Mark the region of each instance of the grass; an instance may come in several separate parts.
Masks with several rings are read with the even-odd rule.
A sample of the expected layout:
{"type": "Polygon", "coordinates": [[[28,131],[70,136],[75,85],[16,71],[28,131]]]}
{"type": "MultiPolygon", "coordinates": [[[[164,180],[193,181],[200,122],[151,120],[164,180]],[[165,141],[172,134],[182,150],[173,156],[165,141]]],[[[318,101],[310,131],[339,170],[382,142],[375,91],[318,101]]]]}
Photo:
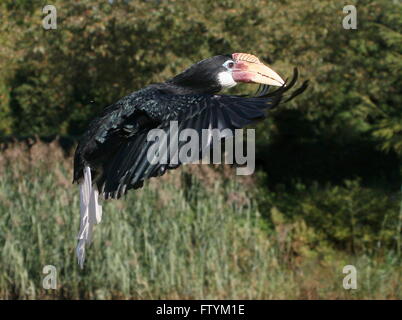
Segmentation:
{"type": "Polygon", "coordinates": [[[312,247],[307,236],[312,231],[304,221],[289,222],[273,207],[262,208],[256,201],[256,184],[250,177],[240,178],[228,167],[188,166],[170,173],[158,180],[153,180],[143,189],[129,194],[124,200],[104,202],[103,222],[95,228],[94,240],[88,251],[84,270],[79,270],[75,256],[76,237],[79,227],[79,202],[77,186],[71,185],[71,157],[65,157],[56,142],[51,144],[37,143],[30,148],[23,144],[16,143],[1,151],[0,160],[0,299],[207,299],[402,299],[400,260],[394,250],[383,250],[379,253],[355,255],[319,244],[312,247]],[[355,265],[358,271],[358,290],[346,290],[342,288],[343,267],[349,264],[355,265]],[[42,286],[44,265],[55,265],[58,273],[57,290],[45,290],[42,286]],[[273,217],[273,227],[266,217],[268,211],[273,217]]]}

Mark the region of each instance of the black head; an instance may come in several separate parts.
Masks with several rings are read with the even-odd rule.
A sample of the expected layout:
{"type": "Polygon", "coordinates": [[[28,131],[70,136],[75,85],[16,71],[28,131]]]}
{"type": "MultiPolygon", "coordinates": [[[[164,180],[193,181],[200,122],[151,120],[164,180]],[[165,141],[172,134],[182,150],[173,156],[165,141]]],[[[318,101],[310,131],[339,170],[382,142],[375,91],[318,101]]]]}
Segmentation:
{"type": "Polygon", "coordinates": [[[234,62],[231,55],[218,55],[198,62],[173,78],[167,81],[167,83],[182,87],[191,91],[191,92],[204,93],[216,93],[226,87],[230,87],[236,84],[231,76],[225,75],[228,73],[228,69],[234,65],[234,62]],[[225,77],[227,80],[225,83],[225,77]]]}

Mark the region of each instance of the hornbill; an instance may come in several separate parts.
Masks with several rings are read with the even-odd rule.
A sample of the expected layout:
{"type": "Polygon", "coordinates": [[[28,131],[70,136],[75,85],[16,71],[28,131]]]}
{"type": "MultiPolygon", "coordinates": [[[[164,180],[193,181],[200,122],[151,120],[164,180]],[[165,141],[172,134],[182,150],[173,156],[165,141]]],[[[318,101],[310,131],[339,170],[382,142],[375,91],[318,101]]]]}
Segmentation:
{"type": "MultiPolygon", "coordinates": [[[[289,96],[284,94],[295,85],[298,75],[296,68],[291,81],[287,83],[274,71],[263,63],[254,55],[243,53],[235,53],[226,55],[219,55],[201,61],[163,83],[152,84],[128,95],[108,107],[95,119],[91,123],[78,144],[74,159],[74,183],[80,184],[80,198],[81,220],[76,253],[82,268],[85,256],[85,244],[91,241],[93,225],[99,223],[102,215],[101,207],[98,202],[100,196],[106,199],[119,198],[130,189],[141,188],[146,179],[163,175],[169,169],[177,168],[181,163],[161,163],[150,162],[147,157],[147,152],[156,141],[148,141],[147,136],[152,129],[162,129],[169,135],[169,123],[176,120],[180,130],[186,128],[195,129],[199,134],[204,129],[228,129],[234,131],[258,120],[264,119],[267,111],[291,99],[305,90],[307,86],[307,80],[289,96]],[[216,94],[223,89],[233,87],[239,82],[260,84],[260,88],[254,96],[226,95],[216,94]],[[269,92],[270,86],[279,86],[277,90],[269,92]]],[[[211,148],[211,141],[200,145],[200,149],[211,148]]],[[[174,152],[180,152],[181,142],[174,152]]],[[[171,154],[167,148],[165,152],[171,154]]]]}

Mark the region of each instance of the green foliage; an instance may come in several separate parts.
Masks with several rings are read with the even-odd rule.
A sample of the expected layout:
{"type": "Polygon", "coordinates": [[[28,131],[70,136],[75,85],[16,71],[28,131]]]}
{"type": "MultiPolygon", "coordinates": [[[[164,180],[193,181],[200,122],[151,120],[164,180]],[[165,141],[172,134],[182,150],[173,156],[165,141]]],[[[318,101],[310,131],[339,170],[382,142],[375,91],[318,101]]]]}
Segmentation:
{"type": "MultiPolygon", "coordinates": [[[[398,1],[380,0],[350,1],[357,6],[358,30],[342,29],[343,3],[331,0],[253,1],[240,0],[114,1],[53,1],[58,13],[58,30],[44,30],[41,25],[43,1],[3,0],[0,4],[0,136],[55,135],[79,136],[93,117],[103,108],[129,93],[154,82],[164,81],[198,60],[221,53],[249,52],[257,55],[286,78],[297,65],[302,79],[310,79],[309,90],[289,104],[271,113],[271,117],[257,127],[257,164],[267,173],[254,191],[243,192],[244,186],[218,181],[211,194],[197,179],[184,189],[170,181],[160,187],[132,193],[125,202],[107,203],[105,221],[97,230],[86,270],[79,272],[73,257],[74,237],[78,227],[77,198],[70,186],[71,167],[61,158],[45,158],[59,151],[46,149],[33,155],[10,148],[12,161],[0,157],[0,266],[0,297],[50,297],[40,287],[41,266],[52,263],[61,268],[62,285],[57,297],[208,298],[347,298],[356,297],[401,298],[400,263],[402,211],[399,215],[397,187],[401,180],[402,141],[401,54],[402,6],[398,1]],[[352,295],[339,286],[339,270],[346,264],[357,264],[362,275],[362,290],[352,295]],[[231,198],[247,200],[240,205],[231,198]]],[[[256,87],[244,84],[232,92],[251,93],[256,87]]]]}
{"type": "MultiPolygon", "coordinates": [[[[59,0],[54,3],[58,10],[58,30],[44,30],[41,25],[42,7],[9,1],[1,9],[3,15],[24,14],[24,20],[17,23],[9,18],[4,21],[0,36],[12,39],[11,49],[20,55],[14,73],[2,75],[1,83],[6,83],[11,96],[8,112],[14,124],[7,129],[17,135],[81,134],[88,120],[100,109],[126,94],[152,82],[163,81],[197,60],[216,54],[239,51],[252,52],[269,62],[274,62],[275,68],[285,75],[290,75],[292,67],[297,66],[302,70],[302,77],[312,81],[310,92],[296,102],[317,135],[334,137],[341,140],[379,128],[375,136],[388,139],[389,135],[380,130],[389,128],[399,136],[398,129],[381,118],[380,109],[396,110],[401,101],[397,91],[400,86],[401,5],[388,1],[357,1],[359,25],[357,31],[342,29],[342,6],[333,1],[311,1],[307,6],[304,0],[280,3],[273,1],[118,1],[112,3],[89,0],[69,2],[59,0]],[[13,36],[6,36],[11,29],[13,36]]],[[[398,148],[399,143],[390,143],[398,148]]]]}
{"type": "Polygon", "coordinates": [[[273,224],[276,224],[278,212],[283,212],[285,220],[291,222],[304,221],[313,231],[313,237],[310,243],[312,249],[316,250],[325,243],[333,245],[337,248],[353,254],[370,254],[383,248],[396,250],[401,234],[397,224],[399,208],[399,199],[397,193],[386,193],[382,191],[361,187],[359,180],[346,180],[343,186],[324,186],[316,184],[310,187],[300,184],[296,184],[294,192],[279,190],[275,193],[266,194],[263,192],[260,197],[260,210],[265,210],[263,215],[269,217],[273,224]],[[270,212],[265,211],[271,207],[278,208],[270,212]]]}

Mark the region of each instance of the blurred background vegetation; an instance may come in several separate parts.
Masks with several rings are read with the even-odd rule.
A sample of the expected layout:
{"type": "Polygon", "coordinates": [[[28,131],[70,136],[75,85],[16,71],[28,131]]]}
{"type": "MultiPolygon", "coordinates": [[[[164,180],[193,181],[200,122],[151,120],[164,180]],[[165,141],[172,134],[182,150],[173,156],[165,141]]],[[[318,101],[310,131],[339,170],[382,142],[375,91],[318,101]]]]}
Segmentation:
{"type": "MultiPolygon", "coordinates": [[[[402,58],[402,7],[399,1],[382,0],[342,1],[327,0],[257,1],[236,0],[116,1],[84,0],[76,1],[54,0],[57,11],[57,30],[44,30],[42,8],[48,1],[2,0],[0,4],[0,141],[0,298],[335,298],[401,298],[402,165],[402,58]],[[74,260],[75,235],[78,230],[78,196],[71,184],[71,151],[89,122],[101,109],[127,94],[151,83],[164,81],[195,62],[210,56],[235,52],[249,52],[258,56],[286,78],[297,65],[303,79],[310,79],[310,89],[291,103],[271,113],[271,118],[257,126],[257,172],[253,177],[241,179],[225,166],[195,169],[190,166],[164,177],[164,184],[157,188],[152,184],[122,201],[106,204],[104,222],[98,227],[85,271],[79,271],[74,260]],[[42,269],[45,264],[55,264],[60,270],[59,290],[52,293],[41,289],[42,269]],[[358,267],[358,290],[348,292],[342,288],[342,267],[352,263],[358,267]],[[351,3],[357,7],[358,30],[342,29],[343,6],[351,3]]],[[[256,88],[244,84],[234,92],[250,93],[256,88]]]]}

